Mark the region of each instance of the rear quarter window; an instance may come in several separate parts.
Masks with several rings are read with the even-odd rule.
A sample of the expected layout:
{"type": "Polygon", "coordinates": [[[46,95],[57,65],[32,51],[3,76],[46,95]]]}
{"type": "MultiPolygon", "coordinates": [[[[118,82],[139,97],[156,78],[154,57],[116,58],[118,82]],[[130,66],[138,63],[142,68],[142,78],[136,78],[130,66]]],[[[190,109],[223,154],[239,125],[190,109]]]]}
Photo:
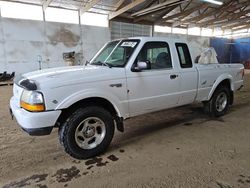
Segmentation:
{"type": "Polygon", "coordinates": [[[189,50],[187,44],[183,43],[177,43],[175,44],[178,55],[179,60],[181,68],[192,68],[193,64],[192,66],[192,61],[189,50]]]}

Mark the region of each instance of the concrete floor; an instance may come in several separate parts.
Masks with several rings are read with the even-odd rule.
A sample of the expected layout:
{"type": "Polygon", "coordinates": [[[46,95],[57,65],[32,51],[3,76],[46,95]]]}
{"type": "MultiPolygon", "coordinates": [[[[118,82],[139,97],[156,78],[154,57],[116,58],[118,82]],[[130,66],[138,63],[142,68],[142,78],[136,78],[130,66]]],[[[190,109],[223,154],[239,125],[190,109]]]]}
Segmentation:
{"type": "Polygon", "coordinates": [[[193,105],[143,116],[126,121],[126,133],[117,133],[110,147],[106,153],[96,158],[84,161],[75,160],[64,153],[57,139],[57,129],[50,136],[40,137],[30,137],[19,128],[15,121],[11,120],[8,109],[8,101],[12,93],[10,86],[0,87],[0,162],[0,187],[38,187],[42,188],[51,187],[106,187],[110,188],[122,187],[126,188],[131,187],[145,188],[150,187],[199,188],[203,187],[222,188],[250,188],[250,182],[250,74],[246,76],[245,87],[235,95],[235,103],[228,114],[218,119],[209,119],[202,111],[201,105],[193,105]]]}

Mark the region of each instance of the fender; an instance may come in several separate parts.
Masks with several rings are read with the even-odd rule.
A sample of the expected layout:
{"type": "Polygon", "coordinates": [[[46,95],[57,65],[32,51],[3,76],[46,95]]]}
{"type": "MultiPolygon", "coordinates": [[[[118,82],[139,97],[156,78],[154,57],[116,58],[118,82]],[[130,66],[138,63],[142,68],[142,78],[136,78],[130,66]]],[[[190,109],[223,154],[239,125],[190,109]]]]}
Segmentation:
{"type": "Polygon", "coordinates": [[[102,98],[107,100],[112,104],[116,111],[119,117],[124,117],[125,119],[128,115],[128,109],[125,109],[124,106],[129,106],[125,104],[129,102],[127,101],[120,101],[116,96],[111,93],[107,92],[103,90],[93,89],[84,89],[86,90],[79,91],[71,95],[66,98],[60,103],[58,105],[56,108],[56,110],[65,109],[69,107],[79,101],[85,99],[89,98],[96,97],[102,98]]]}
{"type": "Polygon", "coordinates": [[[220,75],[214,83],[211,90],[210,91],[208,96],[208,100],[210,100],[214,92],[220,83],[225,80],[229,80],[230,82],[230,88],[233,92],[234,90],[233,81],[233,77],[229,74],[225,73],[227,74],[224,74],[220,75]]]}

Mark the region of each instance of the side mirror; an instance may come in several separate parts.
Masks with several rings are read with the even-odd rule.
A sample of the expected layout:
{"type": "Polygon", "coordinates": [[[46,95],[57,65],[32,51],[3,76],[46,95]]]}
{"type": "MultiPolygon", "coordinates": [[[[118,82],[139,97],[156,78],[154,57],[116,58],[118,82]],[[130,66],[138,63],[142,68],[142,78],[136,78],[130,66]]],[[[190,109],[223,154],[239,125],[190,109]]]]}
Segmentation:
{"type": "Polygon", "coordinates": [[[143,70],[147,70],[150,69],[149,63],[147,62],[137,62],[132,70],[134,72],[139,72],[143,70]]]}

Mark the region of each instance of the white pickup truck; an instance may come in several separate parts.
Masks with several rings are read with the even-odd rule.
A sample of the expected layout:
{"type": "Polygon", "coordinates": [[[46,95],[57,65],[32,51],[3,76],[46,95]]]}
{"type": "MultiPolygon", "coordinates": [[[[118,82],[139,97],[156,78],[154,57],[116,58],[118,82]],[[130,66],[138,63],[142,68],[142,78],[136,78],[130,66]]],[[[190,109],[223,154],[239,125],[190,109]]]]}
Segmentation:
{"type": "Polygon", "coordinates": [[[14,95],[10,101],[10,111],[22,128],[31,135],[49,135],[53,128],[59,128],[59,139],[66,152],[75,158],[84,159],[92,157],[104,152],[113,138],[115,127],[120,131],[124,132],[123,121],[132,117],[179,106],[190,104],[196,101],[203,103],[206,112],[212,116],[217,117],[225,114],[233,103],[234,92],[243,86],[244,69],[242,64],[193,64],[194,56],[189,52],[188,43],[169,38],[139,37],[112,41],[106,44],[92,59],[89,63],[84,66],[54,68],[25,74],[20,79],[16,78],[13,90],[14,95]]]}

